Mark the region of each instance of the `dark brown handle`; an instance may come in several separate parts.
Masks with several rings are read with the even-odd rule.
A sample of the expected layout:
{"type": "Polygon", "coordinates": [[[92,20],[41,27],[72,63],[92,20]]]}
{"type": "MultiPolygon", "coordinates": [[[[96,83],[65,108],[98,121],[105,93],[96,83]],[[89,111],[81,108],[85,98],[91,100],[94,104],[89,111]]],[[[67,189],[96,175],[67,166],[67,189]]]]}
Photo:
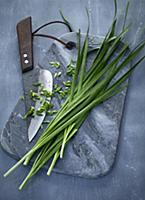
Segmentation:
{"type": "Polygon", "coordinates": [[[33,69],[33,53],[32,36],[32,26],[31,17],[29,17],[21,21],[17,24],[17,32],[19,47],[20,57],[22,69],[22,72],[26,72],[33,69]]]}

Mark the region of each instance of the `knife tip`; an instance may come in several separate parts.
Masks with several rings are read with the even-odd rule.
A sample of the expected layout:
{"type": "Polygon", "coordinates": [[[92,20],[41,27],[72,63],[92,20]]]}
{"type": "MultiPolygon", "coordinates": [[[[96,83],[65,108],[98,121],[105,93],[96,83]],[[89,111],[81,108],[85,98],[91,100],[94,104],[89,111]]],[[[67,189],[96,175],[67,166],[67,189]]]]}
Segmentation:
{"type": "Polygon", "coordinates": [[[33,138],[33,137],[28,137],[29,144],[32,140],[33,138]]]}

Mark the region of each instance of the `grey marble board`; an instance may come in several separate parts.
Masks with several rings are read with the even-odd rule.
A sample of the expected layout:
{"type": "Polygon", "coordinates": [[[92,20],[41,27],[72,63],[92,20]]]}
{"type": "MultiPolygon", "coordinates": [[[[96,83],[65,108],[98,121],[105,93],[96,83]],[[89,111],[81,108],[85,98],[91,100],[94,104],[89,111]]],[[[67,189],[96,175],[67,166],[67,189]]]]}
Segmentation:
{"type": "MultiPolygon", "coordinates": [[[[124,91],[98,106],[92,110],[87,118],[75,136],[67,146],[65,151],[65,155],[63,159],[59,160],[54,170],[56,172],[89,178],[95,178],[104,175],[110,171],[114,162],[116,154],[119,135],[119,130],[123,109],[126,93],[126,89],[124,91]]],[[[33,76],[25,76],[24,84],[26,84],[24,93],[27,101],[19,100],[8,121],[1,135],[1,143],[3,148],[12,156],[18,159],[24,155],[34,144],[43,131],[47,127],[44,125],[39,131],[37,136],[32,143],[28,143],[27,129],[29,125],[30,121],[23,120],[22,117],[26,112],[25,105],[30,105],[33,103],[28,99],[30,89],[34,89],[33,84],[38,81],[39,73],[42,68],[48,69],[54,76],[54,73],[59,71],[49,64],[50,61],[56,61],[60,62],[61,66],[59,70],[62,74],[61,77],[54,79],[54,84],[58,84],[63,87],[63,81],[70,79],[66,74],[66,67],[70,62],[71,60],[75,61],[77,53],[76,48],[68,50],[63,46],[57,42],[54,42],[43,58],[39,61],[38,66],[35,66],[34,72],[33,76]]],[[[99,37],[89,36],[89,46],[90,50],[101,45],[102,37],[98,36],[99,37]]],[[[65,42],[72,41],[76,43],[77,41],[76,33],[75,32],[71,33],[68,33],[60,37],[65,42]]],[[[63,101],[56,96],[52,98],[52,102],[54,105],[54,109],[58,109],[63,102],[63,101]]],[[[89,68],[93,57],[95,52],[91,52],[89,56],[87,67],[89,68]]],[[[120,74],[115,77],[116,79],[127,70],[129,66],[127,66],[120,74]]],[[[84,34],[82,34],[81,39],[82,44],[84,39],[84,34]]],[[[52,117],[48,116],[45,120],[51,120],[52,117]]],[[[118,49],[122,47],[122,43],[118,49]]],[[[114,56],[118,55],[116,53],[114,56]]],[[[46,166],[48,169],[48,164],[46,166]]]]}

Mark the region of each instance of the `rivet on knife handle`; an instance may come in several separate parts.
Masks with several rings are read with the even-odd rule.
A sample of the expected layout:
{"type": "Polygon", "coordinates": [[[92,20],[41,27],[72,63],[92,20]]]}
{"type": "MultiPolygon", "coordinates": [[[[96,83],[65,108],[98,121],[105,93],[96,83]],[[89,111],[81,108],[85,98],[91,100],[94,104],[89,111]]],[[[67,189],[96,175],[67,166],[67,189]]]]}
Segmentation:
{"type": "Polygon", "coordinates": [[[22,72],[26,72],[33,69],[33,53],[32,36],[32,26],[31,17],[29,17],[21,21],[17,24],[17,32],[19,47],[20,57],[22,69],[22,72]]]}

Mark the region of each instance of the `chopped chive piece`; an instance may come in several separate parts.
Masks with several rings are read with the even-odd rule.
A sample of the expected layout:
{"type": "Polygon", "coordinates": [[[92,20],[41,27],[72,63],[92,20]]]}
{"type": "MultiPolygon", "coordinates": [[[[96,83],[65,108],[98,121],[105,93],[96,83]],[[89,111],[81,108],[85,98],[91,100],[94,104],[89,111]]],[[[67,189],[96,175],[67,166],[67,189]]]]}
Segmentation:
{"type": "Polygon", "coordinates": [[[45,110],[47,110],[53,107],[53,106],[54,105],[49,102],[45,101],[42,106],[45,110]]]}
{"type": "Polygon", "coordinates": [[[54,84],[54,92],[58,92],[62,89],[58,84],[54,84]]]}
{"type": "Polygon", "coordinates": [[[73,76],[73,75],[75,71],[75,65],[71,63],[73,62],[71,60],[70,64],[67,65],[66,74],[69,76],[73,76]]]}
{"type": "MultiPolygon", "coordinates": [[[[50,97],[46,97],[45,101],[49,103],[50,103],[50,97]]],[[[52,96],[54,95],[53,93],[52,96]]]]}
{"type": "Polygon", "coordinates": [[[56,61],[54,61],[56,62],[52,61],[48,63],[53,67],[58,68],[60,68],[60,63],[56,61]]]}
{"type": "Polygon", "coordinates": [[[55,114],[59,111],[57,110],[53,110],[52,113],[55,114]]]}
{"type": "Polygon", "coordinates": [[[49,111],[47,110],[53,107],[53,104],[49,103],[51,102],[44,101],[40,108],[36,110],[36,114],[38,115],[42,115],[42,113],[49,111]]]}
{"type": "Polygon", "coordinates": [[[67,95],[66,94],[65,92],[61,90],[60,92],[59,90],[60,97],[63,98],[67,95]]]}
{"type": "Polygon", "coordinates": [[[51,122],[49,120],[45,120],[44,119],[43,124],[49,124],[51,122]]]}
{"type": "Polygon", "coordinates": [[[45,88],[43,84],[42,83],[39,87],[39,89],[40,91],[44,89],[45,88]]]}
{"type": "Polygon", "coordinates": [[[36,113],[36,115],[41,116],[43,116],[43,113],[42,113],[37,110],[36,113]]]}
{"type": "Polygon", "coordinates": [[[40,95],[47,97],[52,97],[53,95],[53,93],[44,88],[43,88],[40,93],[40,95]]]}
{"type": "Polygon", "coordinates": [[[40,108],[36,110],[36,115],[44,115],[42,113],[46,110],[44,108],[40,107],[40,108]]]}
{"type": "Polygon", "coordinates": [[[59,93],[61,98],[63,99],[64,97],[70,93],[70,88],[66,87],[65,86],[65,90],[61,90],[57,93],[59,93]]]}
{"type": "Polygon", "coordinates": [[[57,72],[54,74],[54,78],[60,77],[62,73],[63,72],[57,72]]]}
{"type": "Polygon", "coordinates": [[[72,82],[68,80],[68,81],[65,82],[63,81],[64,86],[69,87],[71,87],[71,84],[72,82]]]}
{"type": "Polygon", "coordinates": [[[31,106],[27,113],[23,116],[23,119],[27,119],[28,117],[33,115],[35,110],[33,106],[31,106]]]}
{"type": "Polygon", "coordinates": [[[38,93],[37,93],[32,90],[30,90],[30,91],[29,95],[30,93],[30,98],[33,99],[40,100],[41,98],[38,93]]]}
{"type": "Polygon", "coordinates": [[[70,88],[65,88],[64,92],[66,95],[70,93],[70,88]]]}
{"type": "Polygon", "coordinates": [[[55,114],[59,111],[55,110],[49,110],[51,111],[47,111],[47,115],[51,115],[50,116],[55,114]]]}

